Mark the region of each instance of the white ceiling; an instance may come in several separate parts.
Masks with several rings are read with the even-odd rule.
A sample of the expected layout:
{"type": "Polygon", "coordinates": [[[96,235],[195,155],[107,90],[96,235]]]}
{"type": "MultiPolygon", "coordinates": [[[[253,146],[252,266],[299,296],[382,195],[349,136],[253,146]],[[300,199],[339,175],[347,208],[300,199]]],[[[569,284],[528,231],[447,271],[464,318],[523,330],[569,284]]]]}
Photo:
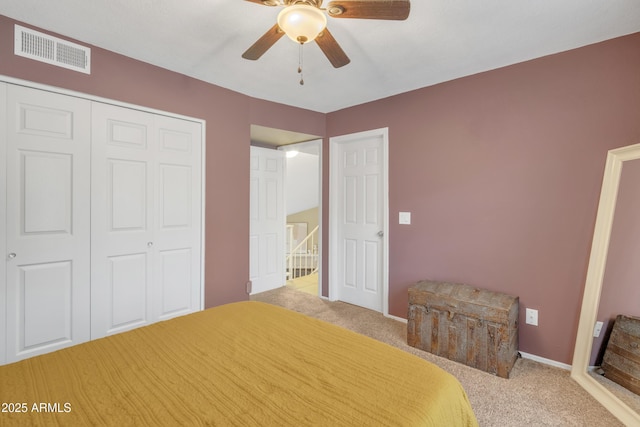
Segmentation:
{"type": "Polygon", "coordinates": [[[297,44],[283,36],[259,61],[241,59],[241,54],[274,24],[280,7],[269,7],[242,0],[60,0],[3,0],[0,4],[0,14],[51,31],[254,97],[325,113],[419,88],[640,31],[640,1],[631,0],[412,0],[410,17],[405,21],[362,20],[329,18],[328,28],[350,58],[352,63],[335,70],[314,43],[304,46],[304,86],[299,85],[297,44]]]}

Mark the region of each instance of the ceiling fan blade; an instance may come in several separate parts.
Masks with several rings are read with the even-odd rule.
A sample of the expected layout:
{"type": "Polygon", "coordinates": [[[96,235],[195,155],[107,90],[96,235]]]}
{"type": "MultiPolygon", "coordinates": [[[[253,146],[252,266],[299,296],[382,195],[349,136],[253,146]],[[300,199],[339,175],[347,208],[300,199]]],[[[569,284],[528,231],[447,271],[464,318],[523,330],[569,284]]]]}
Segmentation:
{"type": "Polygon", "coordinates": [[[408,18],[410,10],[410,0],[360,0],[354,1],[344,0],[342,1],[333,1],[328,4],[326,8],[329,16],[337,18],[381,19],[386,20],[404,20],[408,18]]]}
{"type": "Polygon", "coordinates": [[[274,6],[281,5],[281,1],[279,0],[244,0],[247,1],[252,2],[258,4],[269,6],[274,6]]]}
{"type": "Polygon", "coordinates": [[[348,64],[350,60],[331,34],[328,29],[325,28],[317,37],[315,41],[334,67],[339,68],[348,64]]]}
{"type": "Polygon", "coordinates": [[[272,28],[271,28],[261,37],[249,48],[242,54],[243,58],[251,60],[257,60],[272,46],[285,34],[279,27],[276,23],[272,28]]]}

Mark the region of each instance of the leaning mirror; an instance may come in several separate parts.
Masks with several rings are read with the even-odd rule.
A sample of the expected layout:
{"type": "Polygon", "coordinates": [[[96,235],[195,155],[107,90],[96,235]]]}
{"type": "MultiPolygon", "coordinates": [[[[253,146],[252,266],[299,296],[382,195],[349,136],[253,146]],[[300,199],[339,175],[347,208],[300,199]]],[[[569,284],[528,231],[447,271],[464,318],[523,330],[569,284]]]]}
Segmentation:
{"type": "Polygon", "coordinates": [[[589,262],[577,334],[571,373],[572,378],[593,396],[625,425],[634,426],[640,425],[640,415],[602,384],[589,373],[589,363],[593,352],[594,334],[594,327],[597,320],[610,245],[612,231],[619,191],[621,175],[625,163],[631,165],[631,161],[640,159],[640,144],[616,149],[609,151],[607,157],[589,262]]]}

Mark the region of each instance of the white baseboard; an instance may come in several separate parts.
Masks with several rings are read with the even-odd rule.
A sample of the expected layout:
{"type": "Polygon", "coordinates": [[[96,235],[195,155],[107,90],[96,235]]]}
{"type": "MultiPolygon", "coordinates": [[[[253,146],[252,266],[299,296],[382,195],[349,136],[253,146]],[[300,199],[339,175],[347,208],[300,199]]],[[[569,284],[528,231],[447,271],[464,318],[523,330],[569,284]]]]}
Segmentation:
{"type": "MultiPolygon", "coordinates": [[[[546,358],[520,351],[519,352],[523,358],[535,361],[544,364],[560,368],[566,370],[571,370],[571,365],[556,361],[546,358]]],[[[386,314],[385,317],[407,324],[408,320],[394,315],[386,314]]],[[[328,300],[328,298],[321,296],[322,299],[328,300]]],[[[598,368],[597,366],[593,368],[598,368]]]]}
{"type": "Polygon", "coordinates": [[[407,319],[406,319],[392,315],[388,314],[386,314],[385,317],[401,322],[406,324],[407,323],[408,323],[407,319]]]}
{"type": "MultiPolygon", "coordinates": [[[[571,370],[571,365],[535,355],[520,351],[519,352],[523,358],[535,361],[544,364],[560,368],[566,370],[571,370]]],[[[408,320],[394,315],[386,314],[385,317],[407,324],[408,320]]],[[[327,297],[321,296],[322,299],[329,300],[327,297]]],[[[598,368],[597,366],[592,368],[598,368]]]]}
{"type": "Polygon", "coordinates": [[[552,366],[567,370],[571,370],[571,365],[545,358],[531,354],[520,351],[522,358],[530,359],[531,360],[552,366]]]}
{"type": "MultiPolygon", "coordinates": [[[[524,358],[532,360],[537,362],[567,370],[571,370],[571,365],[556,361],[546,358],[520,351],[520,355],[524,358]]],[[[387,314],[385,317],[407,324],[407,319],[406,319],[392,315],[387,314]]]]}

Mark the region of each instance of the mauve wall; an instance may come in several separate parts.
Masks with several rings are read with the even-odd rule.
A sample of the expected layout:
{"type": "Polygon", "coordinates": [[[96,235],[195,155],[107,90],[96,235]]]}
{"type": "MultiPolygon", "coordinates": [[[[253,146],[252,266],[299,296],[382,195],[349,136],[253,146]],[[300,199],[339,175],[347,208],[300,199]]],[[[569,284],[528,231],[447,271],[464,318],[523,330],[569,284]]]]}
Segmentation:
{"type": "MultiPolygon", "coordinates": [[[[329,114],[327,120],[327,137],[384,127],[389,127],[390,314],[406,318],[408,287],[422,278],[466,283],[484,288],[520,296],[520,350],[560,362],[571,363],[594,223],[606,154],[609,149],[640,142],[640,33],[441,84],[329,114]],[[524,325],[524,307],[539,309],[539,327],[524,325]],[[412,225],[397,225],[398,211],[412,211],[412,225]]],[[[325,176],[325,203],[328,181],[325,176]]]]}
{"type": "MultiPolygon", "coordinates": [[[[525,326],[522,311],[520,350],[570,364],[605,157],[607,149],[640,142],[640,33],[454,81],[326,115],[259,100],[93,47],[91,76],[13,56],[13,21],[0,15],[0,74],[204,119],[207,123],[206,186],[206,270],[205,301],[206,307],[247,298],[244,285],[248,277],[249,179],[248,170],[250,123],[323,136],[333,136],[388,126],[390,131],[390,313],[406,318],[407,287],[424,278],[458,281],[521,296],[521,306],[540,310],[540,327],[525,326]],[[397,225],[398,211],[412,211],[412,226],[397,225]]],[[[328,160],[323,163],[323,222],[328,225],[328,160]]],[[[328,227],[324,228],[323,269],[327,272],[328,227]]],[[[328,141],[325,137],[324,158],[328,159],[328,141]]],[[[322,288],[327,289],[327,273],[322,288]]]]}
{"type": "Polygon", "coordinates": [[[620,314],[631,316],[640,317],[640,167],[640,160],[624,161],[620,179],[619,190],[614,219],[612,228],[606,267],[603,279],[603,284],[598,315],[597,319],[605,323],[600,337],[594,339],[594,344],[590,365],[600,365],[616,316],[620,314]]]}
{"type": "Polygon", "coordinates": [[[250,124],[257,124],[324,136],[325,115],[255,99],[98,48],[92,47],[92,74],[88,75],[55,67],[13,55],[13,34],[15,21],[0,15],[0,75],[8,76],[206,120],[206,180],[205,307],[247,299],[245,284],[249,275],[249,164],[250,124]]]}

